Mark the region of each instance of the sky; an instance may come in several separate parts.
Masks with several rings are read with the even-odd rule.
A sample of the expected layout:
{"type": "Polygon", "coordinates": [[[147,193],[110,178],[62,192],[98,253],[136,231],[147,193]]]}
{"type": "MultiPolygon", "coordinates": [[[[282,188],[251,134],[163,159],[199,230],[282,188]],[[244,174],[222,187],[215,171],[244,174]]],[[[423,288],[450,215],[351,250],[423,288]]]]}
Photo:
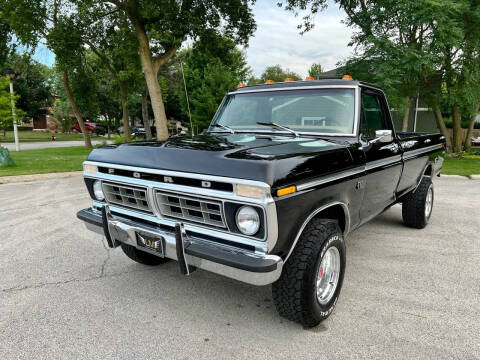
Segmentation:
{"type": "MultiPolygon", "coordinates": [[[[297,26],[301,21],[301,15],[295,19],[293,14],[277,7],[275,0],[257,0],[256,4],[253,9],[257,24],[257,30],[249,42],[249,46],[246,50],[248,64],[252,69],[255,76],[259,76],[267,66],[278,64],[295,72],[301,76],[305,77],[311,64],[315,62],[320,63],[325,71],[335,69],[336,63],[350,56],[352,49],[347,46],[353,31],[341,22],[345,17],[345,13],[329,1],[330,5],[328,9],[316,15],[314,29],[304,35],[300,35],[297,26]]],[[[50,66],[54,64],[54,55],[41,43],[36,50],[34,57],[40,62],[50,66]]]]}

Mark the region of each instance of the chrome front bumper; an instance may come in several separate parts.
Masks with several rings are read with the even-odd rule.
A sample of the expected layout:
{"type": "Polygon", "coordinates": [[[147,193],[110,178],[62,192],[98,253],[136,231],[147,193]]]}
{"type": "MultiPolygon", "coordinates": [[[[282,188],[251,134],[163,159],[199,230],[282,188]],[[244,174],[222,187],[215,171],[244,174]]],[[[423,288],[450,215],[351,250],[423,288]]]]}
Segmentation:
{"type": "Polygon", "coordinates": [[[259,253],[238,247],[218,243],[213,239],[204,239],[187,232],[181,238],[182,243],[178,244],[179,237],[174,228],[161,227],[156,225],[125,218],[118,216],[112,216],[106,207],[103,213],[91,208],[82,210],[77,213],[77,217],[84,222],[88,229],[102,235],[106,236],[110,246],[117,247],[121,242],[158,256],[162,256],[178,261],[177,255],[179,244],[184,251],[187,267],[201,269],[254,285],[265,285],[273,283],[280,277],[284,261],[278,256],[259,253]],[[136,238],[138,233],[155,237],[161,237],[163,244],[162,254],[139,245],[136,238]]]}

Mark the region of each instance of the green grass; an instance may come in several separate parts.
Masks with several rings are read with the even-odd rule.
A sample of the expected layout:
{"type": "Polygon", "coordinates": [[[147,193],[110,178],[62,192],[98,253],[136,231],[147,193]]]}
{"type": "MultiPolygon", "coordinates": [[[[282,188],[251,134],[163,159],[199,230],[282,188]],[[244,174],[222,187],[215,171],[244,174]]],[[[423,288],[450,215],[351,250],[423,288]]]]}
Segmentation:
{"type": "Polygon", "coordinates": [[[83,147],[67,147],[65,148],[57,148],[30,150],[25,150],[18,152],[10,152],[15,164],[14,166],[4,167],[0,167],[0,176],[22,175],[59,172],[82,171],[82,163],[87,157],[91,150],[83,147]]]}
{"type": "MultiPolygon", "coordinates": [[[[19,139],[20,143],[25,142],[42,142],[51,141],[51,132],[35,131],[19,131],[19,139]]],[[[56,141],[74,141],[78,140],[83,141],[83,135],[75,133],[68,134],[64,133],[56,133],[56,141]]],[[[3,135],[3,131],[0,131],[0,143],[9,143],[14,142],[14,135],[13,131],[7,131],[5,138],[3,135]]],[[[106,138],[100,137],[92,137],[92,140],[103,140],[106,138]]]]}
{"type": "Polygon", "coordinates": [[[445,158],[443,165],[442,174],[451,175],[455,175],[470,176],[476,174],[480,174],[480,155],[466,155],[456,158],[445,158]]]}

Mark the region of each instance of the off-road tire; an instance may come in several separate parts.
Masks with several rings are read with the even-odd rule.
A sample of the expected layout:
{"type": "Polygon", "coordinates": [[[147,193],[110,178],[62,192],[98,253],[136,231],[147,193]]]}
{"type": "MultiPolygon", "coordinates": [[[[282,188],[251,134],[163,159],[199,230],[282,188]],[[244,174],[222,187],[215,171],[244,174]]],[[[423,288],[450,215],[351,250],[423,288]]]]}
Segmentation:
{"type": "Polygon", "coordinates": [[[316,326],[331,314],[337,302],[342,285],[345,270],[346,258],[345,245],[342,232],[336,221],[328,219],[312,219],[302,233],[294,250],[283,267],[281,277],[272,286],[273,299],[278,313],[283,317],[299,323],[308,328],[316,326]],[[337,286],[331,299],[327,304],[321,305],[316,296],[316,283],[318,267],[326,251],[332,246],[336,247],[340,255],[340,272],[337,286]]]}
{"type": "Polygon", "coordinates": [[[132,260],[141,264],[152,266],[159,265],[165,263],[170,260],[166,258],[162,258],[146,252],[140,250],[130,245],[122,243],[121,247],[124,253],[132,260]]]}
{"type": "Polygon", "coordinates": [[[433,209],[434,195],[433,184],[430,177],[423,177],[422,181],[415,191],[407,195],[406,196],[402,203],[402,216],[404,224],[410,227],[421,229],[425,227],[428,223],[433,209]],[[426,216],[426,200],[430,187],[432,192],[431,206],[429,214],[426,216]]]}

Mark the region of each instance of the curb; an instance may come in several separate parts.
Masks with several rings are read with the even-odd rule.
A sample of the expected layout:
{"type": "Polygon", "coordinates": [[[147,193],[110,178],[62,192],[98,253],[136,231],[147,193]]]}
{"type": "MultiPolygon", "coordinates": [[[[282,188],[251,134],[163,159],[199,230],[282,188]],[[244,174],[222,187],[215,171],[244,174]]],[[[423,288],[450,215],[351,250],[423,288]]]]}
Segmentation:
{"type": "Polygon", "coordinates": [[[480,174],[476,174],[469,176],[471,177],[459,175],[451,175],[441,174],[441,178],[461,179],[466,180],[480,180],[480,174]]]}
{"type": "Polygon", "coordinates": [[[84,173],[81,171],[77,171],[75,172],[60,172],[56,173],[34,174],[26,175],[6,176],[0,177],[0,184],[7,184],[12,183],[27,182],[41,180],[53,179],[64,178],[68,178],[76,176],[80,176],[84,173]]]}

